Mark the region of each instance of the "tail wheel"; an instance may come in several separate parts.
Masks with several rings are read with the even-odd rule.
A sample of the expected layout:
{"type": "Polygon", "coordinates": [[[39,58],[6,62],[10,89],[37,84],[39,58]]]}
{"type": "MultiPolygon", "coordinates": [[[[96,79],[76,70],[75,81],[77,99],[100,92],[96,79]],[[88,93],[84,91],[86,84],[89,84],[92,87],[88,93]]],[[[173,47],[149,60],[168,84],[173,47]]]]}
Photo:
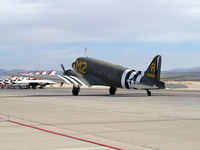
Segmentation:
{"type": "Polygon", "coordinates": [[[117,88],[113,87],[110,87],[109,91],[110,95],[115,95],[117,88]]]}
{"type": "Polygon", "coordinates": [[[72,92],[73,95],[76,96],[78,95],[80,91],[80,87],[73,87],[72,92]]]}
{"type": "Polygon", "coordinates": [[[147,95],[150,96],[151,96],[151,93],[147,88],[146,92],[147,90],[147,95]]]}

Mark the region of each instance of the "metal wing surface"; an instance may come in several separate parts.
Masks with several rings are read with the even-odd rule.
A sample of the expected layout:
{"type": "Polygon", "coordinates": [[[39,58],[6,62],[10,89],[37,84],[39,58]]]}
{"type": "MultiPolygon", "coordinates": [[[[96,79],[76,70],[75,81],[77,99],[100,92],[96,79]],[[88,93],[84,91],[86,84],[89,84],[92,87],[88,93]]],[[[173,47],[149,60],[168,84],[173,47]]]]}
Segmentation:
{"type": "Polygon", "coordinates": [[[10,73],[9,75],[15,76],[18,77],[22,77],[33,78],[47,80],[53,81],[57,83],[64,83],[77,85],[84,86],[89,85],[88,81],[86,81],[83,77],[79,76],[67,75],[32,75],[20,74],[10,73]]]}

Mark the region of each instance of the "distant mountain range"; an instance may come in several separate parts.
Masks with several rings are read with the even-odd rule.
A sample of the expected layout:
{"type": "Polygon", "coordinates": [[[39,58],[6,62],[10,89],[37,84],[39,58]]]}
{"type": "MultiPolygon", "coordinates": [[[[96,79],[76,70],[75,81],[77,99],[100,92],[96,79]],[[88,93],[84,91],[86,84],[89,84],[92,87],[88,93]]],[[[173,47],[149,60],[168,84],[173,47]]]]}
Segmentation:
{"type": "Polygon", "coordinates": [[[198,67],[184,68],[177,68],[170,70],[161,72],[164,73],[170,73],[174,74],[179,73],[177,74],[184,73],[191,73],[200,74],[200,66],[196,66],[198,67]]]}
{"type": "MultiPolygon", "coordinates": [[[[200,66],[196,66],[198,67],[186,68],[178,68],[166,71],[162,71],[162,74],[196,74],[200,75],[200,66]]],[[[16,69],[10,70],[0,69],[0,74],[1,78],[3,76],[7,76],[6,73],[14,73],[27,72],[31,72],[35,73],[33,72],[38,71],[40,72],[44,70],[33,70],[35,71],[31,70],[16,69]]],[[[63,71],[59,70],[55,72],[57,73],[55,74],[63,74],[63,71]]],[[[51,70],[47,71],[48,72],[51,70]]]]}

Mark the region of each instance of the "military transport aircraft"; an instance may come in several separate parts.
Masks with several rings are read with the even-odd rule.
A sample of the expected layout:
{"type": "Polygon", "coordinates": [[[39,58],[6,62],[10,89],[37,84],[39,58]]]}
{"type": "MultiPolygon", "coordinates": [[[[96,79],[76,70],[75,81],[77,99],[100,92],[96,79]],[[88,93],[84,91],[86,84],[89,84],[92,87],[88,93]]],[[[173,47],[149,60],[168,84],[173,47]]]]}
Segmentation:
{"type": "Polygon", "coordinates": [[[80,90],[80,86],[88,86],[97,85],[108,86],[110,87],[109,91],[110,95],[115,95],[117,88],[133,89],[137,89],[146,90],[148,96],[151,96],[151,90],[158,89],[165,89],[166,87],[164,82],[160,81],[161,65],[161,55],[156,55],[149,66],[146,71],[142,72],[143,71],[138,71],[103,61],[88,57],[81,57],[77,58],[75,62],[72,63],[72,67],[74,70],[68,69],[70,70],[66,70],[62,64],[61,66],[64,72],[64,75],[53,75],[49,76],[45,75],[27,75],[13,74],[11,75],[28,77],[40,79],[45,79],[50,80],[55,82],[73,84],[72,95],[78,95],[80,90]]]}

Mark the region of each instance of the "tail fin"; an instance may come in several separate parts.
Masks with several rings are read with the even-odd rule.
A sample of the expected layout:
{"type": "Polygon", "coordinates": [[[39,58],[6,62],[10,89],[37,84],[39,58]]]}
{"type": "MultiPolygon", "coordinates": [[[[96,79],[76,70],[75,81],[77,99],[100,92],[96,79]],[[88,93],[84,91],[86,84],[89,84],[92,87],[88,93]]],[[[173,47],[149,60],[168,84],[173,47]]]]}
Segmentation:
{"type": "Polygon", "coordinates": [[[155,56],[148,68],[145,72],[145,76],[152,78],[158,81],[160,81],[161,66],[161,57],[162,56],[158,55],[156,56],[155,56]]]}
{"type": "Polygon", "coordinates": [[[45,71],[43,71],[39,74],[42,75],[46,75],[47,72],[45,71]]]}
{"type": "Polygon", "coordinates": [[[48,75],[55,75],[56,71],[54,70],[53,70],[49,72],[48,75]]]}
{"type": "Polygon", "coordinates": [[[34,74],[35,75],[39,75],[40,74],[37,70],[34,74]]]}

